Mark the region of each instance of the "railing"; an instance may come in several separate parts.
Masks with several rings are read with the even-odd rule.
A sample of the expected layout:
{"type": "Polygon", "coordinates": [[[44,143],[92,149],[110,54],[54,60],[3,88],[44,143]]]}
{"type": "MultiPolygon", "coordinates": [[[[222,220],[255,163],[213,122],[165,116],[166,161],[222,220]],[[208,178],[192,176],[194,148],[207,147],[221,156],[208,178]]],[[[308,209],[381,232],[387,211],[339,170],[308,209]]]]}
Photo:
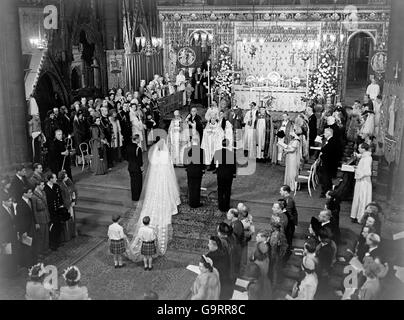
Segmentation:
{"type": "MultiPolygon", "coordinates": [[[[196,5],[219,6],[227,6],[232,7],[239,6],[254,5],[258,6],[289,5],[334,5],[336,1],[332,0],[158,0],[157,3],[158,6],[187,6],[196,5]]],[[[391,0],[337,0],[337,5],[389,5],[391,2],[391,0]]]]}

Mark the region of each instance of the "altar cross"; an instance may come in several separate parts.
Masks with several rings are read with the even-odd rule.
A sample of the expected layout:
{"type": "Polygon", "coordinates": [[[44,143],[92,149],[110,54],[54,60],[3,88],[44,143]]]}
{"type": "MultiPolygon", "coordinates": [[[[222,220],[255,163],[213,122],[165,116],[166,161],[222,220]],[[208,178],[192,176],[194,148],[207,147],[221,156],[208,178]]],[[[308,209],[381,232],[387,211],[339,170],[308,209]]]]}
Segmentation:
{"type": "Polygon", "coordinates": [[[274,71],[278,71],[278,61],[282,59],[279,55],[277,51],[275,51],[272,56],[272,60],[276,61],[275,62],[275,66],[274,71]]]}

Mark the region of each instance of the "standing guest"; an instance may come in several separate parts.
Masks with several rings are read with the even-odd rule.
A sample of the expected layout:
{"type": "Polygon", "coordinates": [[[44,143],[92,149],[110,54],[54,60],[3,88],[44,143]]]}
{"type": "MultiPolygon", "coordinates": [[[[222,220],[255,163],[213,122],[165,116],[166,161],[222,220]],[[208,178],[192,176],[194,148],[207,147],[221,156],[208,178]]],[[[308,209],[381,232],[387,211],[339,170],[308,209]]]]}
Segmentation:
{"type": "Polygon", "coordinates": [[[40,162],[41,156],[41,147],[42,145],[45,141],[46,140],[44,135],[42,131],[40,117],[38,113],[33,115],[31,121],[30,119],[28,123],[29,125],[29,136],[30,136],[32,140],[32,144],[33,160],[35,162],[40,162]]]}
{"type": "Polygon", "coordinates": [[[114,255],[114,267],[119,268],[123,267],[122,256],[126,250],[126,246],[125,241],[127,241],[127,237],[124,232],[123,227],[119,223],[120,218],[121,218],[119,214],[114,214],[112,218],[113,223],[109,226],[107,235],[109,240],[110,253],[114,255]]]}
{"type": "Polygon", "coordinates": [[[132,136],[136,134],[138,134],[142,149],[147,151],[147,145],[146,147],[147,141],[147,137],[145,137],[145,126],[143,122],[142,123],[142,118],[139,112],[138,111],[136,106],[135,106],[130,109],[130,119],[132,126],[132,136]]]}
{"type": "Polygon", "coordinates": [[[221,288],[220,295],[220,300],[229,300],[232,298],[233,290],[233,282],[229,275],[230,266],[230,262],[229,258],[226,254],[222,246],[222,243],[219,237],[215,236],[211,236],[208,243],[208,247],[209,251],[206,256],[212,260],[214,268],[218,269],[221,288]]]}
{"type": "Polygon", "coordinates": [[[10,276],[11,277],[16,275],[17,266],[18,250],[17,228],[16,225],[16,216],[14,212],[13,199],[10,195],[2,194],[2,204],[0,207],[0,237],[1,255],[3,268],[2,268],[6,276],[10,276]]]}
{"type": "Polygon", "coordinates": [[[291,193],[291,188],[287,185],[283,185],[280,189],[280,194],[286,202],[286,214],[288,219],[288,223],[285,232],[287,239],[289,247],[289,251],[290,251],[295,230],[295,228],[298,224],[298,214],[295,202],[293,198],[290,193],[291,193]]]}
{"type": "Polygon", "coordinates": [[[24,189],[28,187],[29,184],[26,177],[26,169],[24,165],[17,165],[16,168],[16,173],[14,177],[12,178],[10,187],[9,192],[14,199],[14,201],[18,201],[21,199],[24,189]]]}
{"type": "Polygon", "coordinates": [[[318,234],[318,239],[320,243],[318,245],[316,251],[316,255],[318,258],[318,270],[319,284],[321,287],[321,293],[327,292],[328,281],[330,273],[336,257],[336,249],[335,245],[331,239],[327,230],[320,230],[318,234]]]}
{"type": "Polygon", "coordinates": [[[74,207],[76,202],[77,194],[77,190],[74,185],[74,183],[70,180],[65,171],[58,172],[58,184],[60,188],[64,207],[68,210],[70,218],[66,221],[62,223],[62,242],[67,242],[72,238],[76,236],[75,217],[74,207]]]}
{"type": "Polygon", "coordinates": [[[290,135],[291,139],[289,143],[285,149],[284,147],[285,159],[285,165],[284,184],[290,186],[292,192],[294,191],[297,184],[296,181],[299,174],[302,157],[302,149],[301,145],[302,143],[301,139],[302,131],[300,127],[295,126],[294,131],[290,135]]]}
{"type": "Polygon", "coordinates": [[[319,176],[321,187],[321,193],[320,197],[325,198],[325,194],[328,190],[332,190],[332,180],[336,175],[339,163],[339,157],[340,151],[338,150],[339,146],[337,142],[333,136],[333,129],[327,127],[324,131],[324,136],[326,141],[321,150],[320,155],[320,159],[319,176]]]}
{"type": "Polygon", "coordinates": [[[63,274],[63,278],[64,278],[67,286],[61,286],[60,291],[59,300],[91,300],[88,296],[88,291],[87,287],[83,286],[80,287],[79,285],[81,278],[81,274],[79,270],[76,266],[71,266],[66,269],[63,274]]]}
{"type": "Polygon", "coordinates": [[[251,240],[253,235],[255,231],[255,227],[253,223],[253,218],[251,214],[249,214],[249,209],[244,203],[240,203],[236,206],[239,213],[239,219],[243,226],[243,234],[244,232],[243,240],[241,244],[241,257],[240,274],[243,274],[247,265],[248,259],[248,244],[251,240]]]}
{"type": "Polygon", "coordinates": [[[31,199],[32,197],[32,189],[28,187],[29,188],[24,189],[23,194],[21,199],[17,200],[16,215],[16,226],[17,234],[21,243],[19,251],[20,257],[20,265],[24,267],[28,267],[33,265],[37,258],[35,250],[35,244],[36,240],[35,233],[40,227],[36,220],[32,207],[33,207],[31,199]]]}
{"type": "Polygon", "coordinates": [[[360,160],[355,171],[355,183],[354,196],[351,209],[351,214],[350,216],[353,223],[362,223],[362,218],[365,210],[365,206],[372,201],[372,185],[371,181],[372,169],[372,158],[370,150],[370,146],[366,143],[362,143],[359,147],[359,155],[357,155],[360,160]]]}
{"type": "Polygon", "coordinates": [[[197,208],[202,206],[200,199],[201,183],[204,172],[205,174],[204,155],[204,151],[200,148],[199,141],[198,137],[193,137],[191,147],[185,149],[184,154],[184,165],[186,166],[188,189],[188,194],[189,204],[191,208],[197,208]]]}
{"type": "Polygon", "coordinates": [[[286,235],[287,228],[289,219],[287,215],[285,200],[283,199],[279,199],[278,201],[273,203],[272,210],[272,214],[270,218],[270,223],[273,224],[280,224],[282,232],[286,235]]]}
{"type": "Polygon", "coordinates": [[[147,270],[151,271],[153,267],[152,262],[153,256],[157,255],[157,248],[156,241],[157,237],[156,230],[150,226],[150,216],[145,216],[142,221],[144,225],[140,227],[137,235],[133,243],[135,246],[139,243],[141,243],[141,255],[143,256],[144,266],[144,270],[147,271],[147,270]]]}
{"type": "Polygon", "coordinates": [[[139,200],[142,189],[142,185],[143,179],[142,175],[143,171],[143,155],[142,150],[140,146],[140,140],[139,135],[135,134],[134,138],[132,139],[132,143],[127,146],[126,154],[128,163],[128,170],[130,175],[131,187],[132,200],[135,201],[139,200]]]}
{"type": "Polygon", "coordinates": [[[28,273],[29,277],[29,280],[26,285],[26,294],[25,296],[26,300],[52,300],[52,295],[51,291],[45,288],[43,283],[44,277],[46,273],[43,263],[38,263],[30,268],[28,273]]]}
{"type": "Polygon", "coordinates": [[[239,219],[239,213],[237,209],[231,208],[227,213],[226,217],[227,219],[230,223],[233,239],[234,237],[235,259],[236,263],[235,264],[235,271],[238,276],[240,274],[241,262],[241,256],[242,246],[244,243],[244,230],[243,225],[239,219]]]}
{"type": "Polygon", "coordinates": [[[191,84],[188,80],[185,88],[186,100],[186,105],[188,110],[190,110],[191,103],[192,99],[192,95],[194,91],[194,89],[191,84]]]}
{"type": "Polygon", "coordinates": [[[63,201],[60,187],[57,184],[57,177],[55,173],[50,173],[47,177],[47,182],[45,186],[44,190],[46,197],[50,218],[49,236],[50,246],[51,250],[56,251],[60,244],[62,228],[62,223],[61,218],[59,214],[60,209],[63,208],[63,201]]]}
{"type": "MultiPolygon", "coordinates": [[[[315,114],[313,108],[309,106],[309,107],[306,108],[306,115],[308,116],[309,122],[308,127],[309,125],[309,148],[315,146],[315,140],[317,136],[317,119],[315,114]]],[[[312,156],[314,154],[314,150],[310,149],[309,151],[309,155],[312,156]]]]}
{"type": "Polygon", "coordinates": [[[33,166],[33,173],[29,179],[29,184],[33,189],[34,191],[35,186],[40,182],[44,180],[43,173],[43,167],[41,164],[37,163],[36,162],[33,166]]]}
{"type": "Polygon", "coordinates": [[[379,259],[383,263],[385,259],[384,254],[381,249],[379,245],[380,245],[381,239],[379,235],[374,233],[369,233],[366,239],[366,244],[367,244],[369,248],[367,252],[366,251],[364,260],[367,257],[373,258],[373,260],[379,259]]]}
{"type": "Polygon", "coordinates": [[[41,258],[49,251],[49,228],[50,218],[46,196],[44,191],[45,185],[45,181],[39,181],[36,185],[32,197],[32,203],[34,216],[36,221],[40,228],[36,230],[36,250],[41,258]]]}
{"type": "Polygon", "coordinates": [[[315,270],[317,269],[318,265],[318,259],[316,255],[317,244],[316,239],[312,238],[308,238],[304,245],[304,247],[303,256],[313,261],[315,265],[315,270]]]}
{"type": "Polygon", "coordinates": [[[86,122],[84,118],[84,112],[80,110],[75,116],[73,122],[73,134],[74,136],[77,153],[77,158],[78,156],[81,162],[81,152],[79,148],[80,144],[86,141],[88,136],[88,127],[86,122]]]}
{"type": "Polygon", "coordinates": [[[191,300],[218,300],[220,296],[221,287],[220,286],[220,279],[219,274],[216,268],[214,268],[212,259],[202,255],[199,264],[200,273],[196,279],[191,289],[192,293],[191,300]]]}
{"type": "Polygon", "coordinates": [[[214,157],[214,162],[216,166],[217,170],[218,197],[219,210],[224,211],[229,210],[230,206],[231,188],[233,180],[236,176],[236,167],[235,156],[234,152],[228,150],[228,140],[224,139],[222,142],[222,149],[216,151],[214,157]]]}
{"type": "Polygon", "coordinates": [[[186,121],[188,121],[189,126],[190,130],[194,129],[199,135],[200,141],[202,141],[203,135],[203,129],[202,120],[201,116],[197,114],[197,108],[193,107],[191,110],[190,114],[187,116],[186,121]]]}
{"type": "Polygon", "coordinates": [[[270,235],[268,231],[262,230],[260,231],[256,234],[256,242],[257,244],[261,242],[268,242],[269,237],[270,235]]]}
{"type": "Polygon", "coordinates": [[[379,134],[381,130],[380,121],[381,116],[382,104],[383,97],[380,95],[379,94],[376,98],[376,99],[374,102],[374,111],[375,115],[374,117],[375,129],[374,133],[377,138],[379,138],[379,134]]]}
{"type": "Polygon", "coordinates": [[[376,202],[372,202],[365,206],[365,211],[364,215],[362,219],[363,221],[363,225],[372,227],[377,231],[374,233],[381,234],[382,222],[384,218],[381,207],[376,202]]]}
{"type": "Polygon", "coordinates": [[[318,281],[317,276],[315,272],[315,263],[310,259],[304,256],[301,267],[305,273],[305,277],[296,287],[295,286],[291,297],[288,293],[285,298],[288,300],[313,300],[317,289],[318,281]]]}
{"type": "Polygon", "coordinates": [[[257,243],[255,251],[251,258],[251,262],[248,264],[247,269],[246,276],[249,280],[247,288],[249,300],[272,300],[272,285],[270,280],[267,275],[268,275],[269,265],[268,250],[269,250],[267,242],[261,242],[257,243]]]}
{"type": "Polygon", "coordinates": [[[100,126],[103,131],[105,139],[108,142],[105,146],[106,151],[107,163],[108,170],[112,169],[113,165],[113,158],[112,147],[111,143],[112,143],[113,130],[112,125],[109,119],[108,114],[108,109],[105,105],[105,103],[104,103],[102,108],[101,109],[101,117],[100,126]]]}
{"type": "Polygon", "coordinates": [[[6,176],[1,177],[0,186],[0,197],[4,197],[3,196],[7,197],[11,197],[10,189],[11,185],[11,180],[9,176],[8,175],[4,175],[6,176]]]}
{"type": "Polygon", "coordinates": [[[228,271],[229,278],[231,279],[231,287],[228,288],[231,297],[233,293],[234,287],[237,277],[235,270],[236,258],[235,260],[234,243],[230,238],[232,233],[231,228],[227,223],[223,222],[218,225],[217,230],[217,235],[221,241],[222,246],[226,256],[228,259],[230,265],[228,271]]]}
{"type": "Polygon", "coordinates": [[[121,155],[122,153],[124,159],[127,159],[126,154],[126,149],[127,145],[131,143],[132,137],[132,126],[130,121],[129,108],[127,103],[124,103],[122,109],[118,111],[118,113],[117,118],[120,124],[122,137],[123,137],[121,152],[121,155]]]}
{"type": "Polygon", "coordinates": [[[271,221],[271,227],[270,234],[268,242],[270,255],[270,259],[269,276],[271,280],[274,289],[278,284],[279,275],[288,249],[288,245],[287,240],[284,233],[282,224],[281,224],[280,220],[276,219],[271,221]]]}
{"type": "Polygon", "coordinates": [[[109,118],[109,120],[112,126],[112,130],[111,145],[113,159],[118,162],[121,162],[121,153],[120,153],[123,141],[123,139],[121,131],[120,123],[117,118],[117,113],[115,109],[111,110],[111,115],[109,118]]]}
{"type": "Polygon", "coordinates": [[[317,238],[318,238],[321,231],[325,231],[330,238],[331,239],[335,240],[335,228],[332,223],[331,220],[332,214],[330,210],[326,209],[323,210],[319,212],[318,218],[312,217],[309,229],[310,234],[311,234],[317,238]]]}
{"type": "Polygon", "coordinates": [[[44,121],[44,132],[48,147],[50,147],[50,146],[55,134],[55,132],[58,128],[58,125],[55,119],[55,115],[53,112],[53,110],[49,110],[47,114],[47,116],[44,121]]]}
{"type": "Polygon", "coordinates": [[[257,159],[265,160],[269,160],[271,157],[271,151],[273,147],[273,139],[274,141],[273,132],[273,125],[272,118],[263,105],[259,107],[259,111],[256,116],[256,120],[254,124],[254,129],[256,130],[257,140],[257,159]]]}
{"type": "Polygon", "coordinates": [[[55,137],[53,143],[51,151],[51,161],[50,165],[52,172],[59,172],[62,170],[66,170],[67,174],[71,180],[73,180],[71,170],[70,151],[63,140],[63,134],[62,130],[57,129],[55,133],[55,137]]]}
{"type": "Polygon", "coordinates": [[[59,118],[60,124],[60,129],[67,135],[72,133],[73,131],[72,123],[71,122],[69,117],[67,108],[66,106],[62,106],[60,109],[60,116],[59,114],[60,120],[59,118]]]}
{"type": "Polygon", "coordinates": [[[107,158],[106,150],[106,146],[108,143],[104,136],[104,132],[100,126],[101,125],[101,121],[100,117],[97,117],[93,125],[91,125],[91,139],[89,143],[91,150],[92,154],[91,169],[95,175],[102,175],[106,173],[107,169],[107,165],[106,156],[107,158]]]}

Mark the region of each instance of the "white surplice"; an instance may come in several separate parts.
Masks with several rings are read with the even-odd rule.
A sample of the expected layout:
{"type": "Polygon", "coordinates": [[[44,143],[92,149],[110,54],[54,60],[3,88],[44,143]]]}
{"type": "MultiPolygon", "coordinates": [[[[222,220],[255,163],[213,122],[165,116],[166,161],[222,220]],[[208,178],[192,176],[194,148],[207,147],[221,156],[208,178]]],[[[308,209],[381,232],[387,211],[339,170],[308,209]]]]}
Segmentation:
{"type": "Polygon", "coordinates": [[[256,137],[255,132],[254,125],[256,118],[256,110],[253,109],[248,111],[247,112],[244,117],[244,121],[245,125],[244,130],[244,150],[248,150],[248,157],[254,159],[256,158],[256,137]]]}

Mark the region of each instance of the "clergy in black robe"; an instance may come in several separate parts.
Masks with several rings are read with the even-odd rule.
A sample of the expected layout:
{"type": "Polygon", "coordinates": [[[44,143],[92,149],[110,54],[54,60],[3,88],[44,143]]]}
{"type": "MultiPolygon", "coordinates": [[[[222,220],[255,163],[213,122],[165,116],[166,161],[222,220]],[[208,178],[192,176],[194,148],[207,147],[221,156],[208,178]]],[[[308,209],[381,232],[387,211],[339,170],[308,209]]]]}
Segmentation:
{"type": "Polygon", "coordinates": [[[233,179],[236,175],[236,161],[234,152],[228,150],[228,146],[229,142],[226,138],[222,142],[222,149],[217,150],[214,155],[214,163],[217,168],[218,197],[218,202],[219,210],[224,211],[228,211],[230,207],[231,188],[233,179]]]}
{"type": "Polygon", "coordinates": [[[204,76],[201,70],[201,68],[197,68],[197,70],[192,79],[192,85],[194,89],[193,97],[193,101],[195,102],[199,102],[203,101],[204,96],[205,92],[205,88],[203,85],[204,76]]]}
{"type": "Polygon", "coordinates": [[[33,210],[31,198],[33,193],[31,188],[26,188],[23,193],[22,197],[18,200],[16,208],[16,231],[18,232],[20,243],[19,258],[19,262],[20,266],[26,267],[30,267],[36,262],[35,243],[35,233],[36,227],[39,227],[36,222],[35,217],[33,210]],[[23,241],[29,237],[32,240],[31,245],[23,241]]]}
{"type": "Polygon", "coordinates": [[[63,141],[62,136],[63,134],[61,130],[57,130],[55,133],[55,138],[52,143],[50,157],[50,167],[53,173],[59,173],[61,170],[65,170],[70,179],[72,180],[71,166],[70,155],[70,151],[67,147],[65,142],[63,141]]]}
{"type": "Polygon", "coordinates": [[[127,153],[128,169],[130,176],[131,185],[132,201],[138,201],[140,197],[142,189],[142,181],[143,183],[142,170],[143,163],[142,154],[142,150],[140,146],[140,142],[139,135],[136,134],[133,139],[131,143],[127,146],[127,153]]]}
{"type": "Polygon", "coordinates": [[[272,117],[266,112],[265,107],[261,106],[258,111],[256,117],[254,124],[254,129],[256,130],[257,138],[257,159],[269,160],[271,157],[272,152],[271,152],[273,145],[273,128],[272,117]]]}
{"type": "Polygon", "coordinates": [[[204,151],[200,148],[198,139],[193,139],[193,146],[189,147],[184,150],[184,165],[186,166],[188,186],[188,192],[189,204],[191,208],[196,208],[202,206],[200,202],[200,193],[202,177],[205,171],[204,158],[204,151]]]}

